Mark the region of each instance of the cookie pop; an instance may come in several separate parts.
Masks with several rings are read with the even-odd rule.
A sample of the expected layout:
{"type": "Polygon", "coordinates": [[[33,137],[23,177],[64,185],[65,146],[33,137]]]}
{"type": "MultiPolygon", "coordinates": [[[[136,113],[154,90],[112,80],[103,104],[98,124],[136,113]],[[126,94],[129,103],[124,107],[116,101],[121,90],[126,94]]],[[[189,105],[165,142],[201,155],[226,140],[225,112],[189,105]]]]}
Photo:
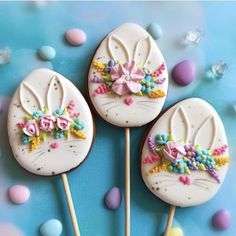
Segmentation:
{"type": "Polygon", "coordinates": [[[219,190],[227,172],[229,159],[229,155],[227,139],[223,124],[219,116],[212,106],[202,99],[196,98],[191,98],[182,101],[167,109],[151,128],[144,141],[141,153],[141,167],[142,177],[145,184],[152,193],[162,200],[171,205],[171,208],[165,235],[168,236],[176,206],[181,207],[188,207],[198,205],[204,203],[212,198],[219,190]]]}
{"type": "Polygon", "coordinates": [[[48,69],[39,69],[32,72],[20,85],[13,96],[12,100],[9,107],[8,120],[8,132],[11,147],[16,160],[26,170],[34,174],[45,176],[61,175],[63,182],[74,229],[76,236],[80,235],[79,229],[69,187],[66,173],[71,170],[79,166],[85,159],[88,154],[92,144],[94,131],[93,119],[89,108],[85,100],[79,91],[70,81],[60,74],[48,69]]]}
{"type": "Polygon", "coordinates": [[[125,196],[126,220],[126,236],[130,235],[130,127],[138,127],[146,124],[155,119],[162,109],[166,96],[168,84],[168,76],[165,63],[162,55],[157,45],[148,32],[138,25],[131,23],[127,23],[117,28],[113,31],[102,41],[95,54],[89,71],[88,88],[89,96],[92,104],[96,112],[103,120],[116,126],[125,128],[126,145],[125,160],[126,166],[125,170],[126,192],[125,196]]]}

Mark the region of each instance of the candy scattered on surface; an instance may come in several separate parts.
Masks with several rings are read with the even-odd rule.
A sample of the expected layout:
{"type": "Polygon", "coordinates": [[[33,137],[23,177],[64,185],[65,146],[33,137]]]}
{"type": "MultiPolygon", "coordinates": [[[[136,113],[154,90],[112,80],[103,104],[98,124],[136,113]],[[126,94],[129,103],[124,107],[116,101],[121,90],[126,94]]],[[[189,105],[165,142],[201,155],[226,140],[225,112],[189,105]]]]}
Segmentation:
{"type": "Polygon", "coordinates": [[[231,214],[228,210],[224,209],[222,209],[218,211],[213,215],[212,219],[212,223],[215,228],[219,230],[225,230],[229,228],[231,224],[231,214]]]}
{"type": "Polygon", "coordinates": [[[155,40],[160,39],[162,37],[163,33],[162,29],[159,25],[155,23],[152,23],[148,25],[147,30],[153,38],[155,40]]]}
{"type": "Polygon", "coordinates": [[[120,207],[122,201],[122,197],[120,189],[118,187],[114,187],[112,188],[106,193],[105,198],[105,203],[108,208],[114,210],[120,207]]]}
{"type": "Polygon", "coordinates": [[[203,31],[199,29],[195,29],[197,30],[193,30],[186,32],[186,33],[184,37],[184,45],[195,45],[199,44],[202,39],[204,36],[204,31],[203,31]]]}
{"type": "Polygon", "coordinates": [[[11,58],[12,52],[10,48],[2,48],[4,49],[0,49],[0,66],[1,64],[5,64],[9,63],[11,58]]]}
{"type": "Polygon", "coordinates": [[[56,52],[54,48],[50,46],[43,46],[38,50],[38,54],[41,59],[47,61],[49,61],[55,58],[56,54],[56,52]]]}
{"type": "Polygon", "coordinates": [[[78,46],[86,42],[86,34],[83,30],[76,28],[72,28],[74,29],[70,29],[65,33],[65,37],[69,44],[70,43],[71,45],[78,46]]]}
{"type": "Polygon", "coordinates": [[[42,236],[60,236],[62,232],[63,228],[62,224],[59,220],[55,219],[50,219],[52,220],[49,220],[42,224],[40,228],[40,232],[42,236]]]}
{"type": "Polygon", "coordinates": [[[174,67],[172,71],[172,77],[175,82],[179,85],[181,86],[185,86],[189,84],[195,79],[196,73],[196,69],[194,63],[190,60],[186,60],[182,61],[176,65],[174,67]]]}
{"type": "Polygon", "coordinates": [[[3,236],[24,236],[24,235],[21,231],[20,229],[19,229],[15,226],[11,224],[5,223],[0,223],[0,235],[3,236]]]}
{"type": "Polygon", "coordinates": [[[184,234],[181,228],[177,227],[172,227],[174,228],[171,228],[169,236],[184,236],[184,234]]]}
{"type": "Polygon", "coordinates": [[[17,204],[21,204],[25,203],[29,200],[30,196],[30,191],[26,186],[22,185],[15,185],[10,188],[9,189],[9,193],[8,191],[9,197],[9,198],[13,203],[17,204]]]}

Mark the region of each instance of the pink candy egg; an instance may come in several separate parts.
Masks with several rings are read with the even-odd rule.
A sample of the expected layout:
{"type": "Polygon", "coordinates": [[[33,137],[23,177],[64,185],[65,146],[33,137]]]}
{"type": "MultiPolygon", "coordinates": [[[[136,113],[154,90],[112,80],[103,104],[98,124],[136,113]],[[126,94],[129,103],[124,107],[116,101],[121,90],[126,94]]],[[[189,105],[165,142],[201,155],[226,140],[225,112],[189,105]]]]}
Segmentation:
{"type": "Polygon", "coordinates": [[[69,44],[70,43],[71,45],[78,46],[82,44],[85,43],[86,39],[86,36],[85,32],[77,28],[72,28],[74,29],[70,29],[65,33],[65,37],[69,44]]]}
{"type": "Polygon", "coordinates": [[[12,202],[16,204],[22,204],[28,201],[28,200],[30,196],[30,191],[26,186],[22,185],[15,185],[10,188],[9,189],[9,197],[12,202]]]}

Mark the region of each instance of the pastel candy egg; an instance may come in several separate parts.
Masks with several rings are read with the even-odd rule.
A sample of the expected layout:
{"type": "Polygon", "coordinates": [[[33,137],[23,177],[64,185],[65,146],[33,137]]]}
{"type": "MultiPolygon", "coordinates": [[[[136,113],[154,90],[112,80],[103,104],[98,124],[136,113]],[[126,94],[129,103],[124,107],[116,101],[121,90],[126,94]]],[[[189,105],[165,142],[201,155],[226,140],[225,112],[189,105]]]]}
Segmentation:
{"type": "Polygon", "coordinates": [[[182,229],[178,227],[174,227],[172,228],[171,228],[169,236],[183,236],[184,235],[182,229]]]}
{"type": "Polygon", "coordinates": [[[114,210],[120,207],[122,201],[122,197],[120,189],[118,187],[114,187],[112,188],[106,193],[105,198],[105,203],[108,208],[114,210]]]}
{"type": "Polygon", "coordinates": [[[14,185],[16,186],[12,186],[9,190],[9,197],[12,202],[16,204],[22,204],[26,202],[27,202],[30,197],[30,191],[26,186],[22,185],[14,185]]]}
{"type": "Polygon", "coordinates": [[[148,25],[147,30],[154,39],[156,40],[162,37],[163,32],[161,27],[157,24],[156,23],[152,23],[148,25]]]}
{"type": "Polygon", "coordinates": [[[42,236],[60,236],[62,232],[63,228],[62,224],[59,220],[55,219],[52,219],[45,222],[45,223],[41,225],[40,230],[40,232],[42,236]]]}
{"type": "Polygon", "coordinates": [[[212,219],[213,226],[217,229],[222,230],[224,230],[230,227],[231,223],[231,214],[228,210],[224,209],[220,209],[222,210],[217,211],[214,215],[212,219]]]}
{"type": "Polygon", "coordinates": [[[181,86],[185,86],[189,84],[195,79],[196,73],[196,69],[194,63],[190,60],[186,60],[182,61],[176,65],[175,66],[172,71],[172,77],[175,82],[179,85],[181,86]]]}
{"type": "Polygon", "coordinates": [[[75,28],[71,29],[70,29],[65,33],[65,37],[69,44],[70,43],[71,45],[78,46],[86,42],[86,34],[83,30],[75,28]]]}
{"type": "Polygon", "coordinates": [[[54,57],[55,59],[56,53],[56,52],[54,48],[50,46],[43,46],[38,50],[38,54],[40,58],[46,61],[49,61],[53,59],[54,57]]]}

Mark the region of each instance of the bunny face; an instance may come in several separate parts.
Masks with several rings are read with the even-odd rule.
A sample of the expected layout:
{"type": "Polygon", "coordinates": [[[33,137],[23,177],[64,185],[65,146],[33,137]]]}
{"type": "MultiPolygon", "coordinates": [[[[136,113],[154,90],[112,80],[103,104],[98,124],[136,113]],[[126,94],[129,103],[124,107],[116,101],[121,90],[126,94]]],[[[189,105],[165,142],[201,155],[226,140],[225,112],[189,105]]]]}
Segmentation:
{"type": "Polygon", "coordinates": [[[227,140],[223,124],[220,118],[212,106],[203,100],[196,98],[189,98],[178,103],[169,109],[159,118],[151,129],[147,137],[142,150],[141,159],[141,170],[143,179],[147,187],[158,197],[171,205],[183,207],[191,206],[201,204],[207,201],[213,197],[219,189],[227,172],[229,159],[228,156],[227,140]]]}
{"type": "Polygon", "coordinates": [[[141,126],[153,120],[159,113],[164,103],[167,91],[168,83],[168,76],[166,66],[162,55],[155,42],[147,32],[138,25],[130,23],[126,23],[110,33],[102,42],[95,53],[89,73],[88,87],[90,98],[98,114],[105,120],[114,125],[122,127],[130,127],[141,126]]]}
{"type": "Polygon", "coordinates": [[[92,117],[88,106],[84,98],[75,86],[67,79],[61,75],[53,71],[46,69],[40,69],[32,72],[21,84],[17,89],[13,97],[9,107],[8,122],[8,131],[10,143],[16,160],[27,170],[35,174],[48,176],[66,172],[78,166],[84,160],[88,153],[92,143],[94,130],[92,117]]]}

